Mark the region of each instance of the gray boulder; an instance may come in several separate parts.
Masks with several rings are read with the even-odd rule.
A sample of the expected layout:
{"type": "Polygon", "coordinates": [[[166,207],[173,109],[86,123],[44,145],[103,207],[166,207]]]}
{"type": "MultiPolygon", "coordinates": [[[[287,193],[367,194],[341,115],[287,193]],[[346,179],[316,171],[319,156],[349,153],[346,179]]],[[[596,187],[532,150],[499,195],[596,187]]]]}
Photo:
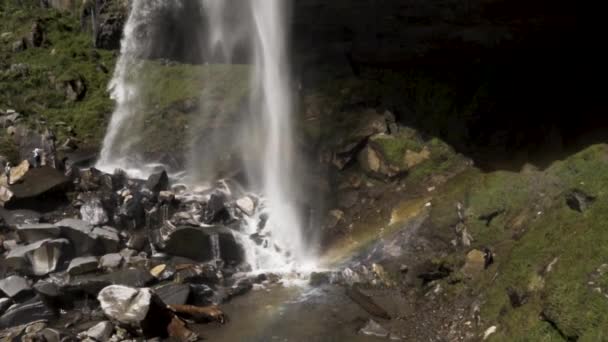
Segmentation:
{"type": "Polygon", "coordinates": [[[79,257],[72,260],[68,268],[68,273],[71,275],[78,275],[92,272],[98,269],[98,261],[97,257],[91,256],[89,257],[79,257]]]}
{"type": "Polygon", "coordinates": [[[110,221],[107,213],[103,206],[101,199],[97,197],[92,197],[85,201],[81,207],[80,212],[82,220],[87,222],[94,226],[98,226],[106,224],[110,221]]]}
{"type": "Polygon", "coordinates": [[[99,263],[99,267],[104,270],[111,270],[118,269],[121,265],[123,261],[123,258],[121,254],[117,253],[110,253],[112,254],[107,254],[101,257],[99,263]]]}
{"type": "Polygon", "coordinates": [[[46,320],[50,320],[56,317],[55,311],[39,298],[35,298],[27,302],[21,304],[15,305],[5,312],[0,318],[0,329],[4,329],[37,321],[46,320]]]}
{"type": "Polygon", "coordinates": [[[54,224],[59,227],[63,236],[70,240],[74,247],[74,251],[77,256],[92,254],[94,254],[97,243],[97,238],[93,233],[93,226],[84,221],[75,219],[64,219],[54,224]]]}
{"type": "Polygon", "coordinates": [[[95,341],[103,342],[104,341],[108,341],[112,335],[114,331],[114,327],[110,321],[104,321],[99,323],[87,330],[83,335],[95,341]]]}
{"type": "Polygon", "coordinates": [[[153,288],[154,292],[158,295],[163,302],[169,305],[184,305],[187,301],[190,294],[190,286],[186,284],[167,284],[153,288]]]}
{"type": "Polygon", "coordinates": [[[54,239],[60,237],[60,229],[54,225],[50,224],[21,224],[17,226],[17,232],[21,241],[27,243],[31,243],[47,239],[54,239]]]}
{"type": "Polygon", "coordinates": [[[239,263],[243,261],[244,256],[244,252],[242,248],[237,242],[229,229],[221,227],[198,228],[192,227],[181,227],[170,233],[164,243],[164,251],[171,255],[185,257],[194,260],[203,262],[221,259],[229,263],[239,263]]]}
{"type": "Polygon", "coordinates": [[[10,268],[21,272],[38,276],[42,276],[55,271],[64,249],[70,242],[65,239],[60,239],[52,240],[42,240],[28,245],[15,247],[8,253],[5,259],[5,264],[10,268]]]}
{"type": "Polygon", "coordinates": [[[13,299],[22,298],[32,294],[33,291],[28,280],[22,277],[18,276],[10,276],[0,281],[0,291],[2,292],[7,296],[13,299]]]}

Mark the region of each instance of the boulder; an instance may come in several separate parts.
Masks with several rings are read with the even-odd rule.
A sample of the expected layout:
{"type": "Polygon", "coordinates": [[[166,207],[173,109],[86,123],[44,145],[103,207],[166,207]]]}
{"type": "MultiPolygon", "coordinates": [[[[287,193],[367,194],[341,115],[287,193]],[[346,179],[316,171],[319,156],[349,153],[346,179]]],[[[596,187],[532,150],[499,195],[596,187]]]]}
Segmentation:
{"type": "Polygon", "coordinates": [[[123,259],[122,255],[118,253],[110,253],[112,254],[107,254],[101,257],[99,264],[99,267],[104,270],[113,270],[118,269],[122,265],[123,259]]]}
{"type": "Polygon", "coordinates": [[[108,341],[112,335],[114,331],[114,327],[112,323],[108,321],[104,321],[99,323],[87,330],[83,335],[89,338],[100,342],[108,341]]]}
{"type": "Polygon", "coordinates": [[[23,242],[28,243],[33,243],[42,240],[59,238],[60,234],[60,229],[54,225],[50,224],[21,224],[17,226],[17,232],[19,237],[23,242]]]}
{"type": "Polygon", "coordinates": [[[31,169],[25,174],[20,183],[11,186],[11,191],[13,192],[13,196],[11,200],[8,204],[17,206],[20,202],[35,199],[40,196],[64,190],[69,183],[69,179],[60,172],[53,168],[44,165],[43,167],[31,169]]]}
{"type": "Polygon", "coordinates": [[[71,241],[74,248],[74,252],[78,256],[93,254],[95,253],[97,244],[97,236],[93,232],[93,226],[84,221],[75,219],[64,219],[54,224],[59,227],[62,235],[71,241]]]}
{"type": "Polygon", "coordinates": [[[203,262],[221,259],[229,263],[239,263],[243,261],[244,256],[244,252],[242,248],[237,242],[229,229],[221,227],[198,228],[192,227],[183,227],[177,229],[171,233],[165,241],[163,250],[170,255],[185,257],[194,260],[203,262]]]}
{"type": "Polygon", "coordinates": [[[596,197],[589,195],[582,191],[577,189],[569,191],[566,195],[566,203],[571,209],[582,213],[589,208],[592,203],[596,201],[596,197]]]}
{"type": "Polygon", "coordinates": [[[187,303],[190,293],[190,286],[186,284],[167,284],[153,288],[154,291],[160,298],[165,304],[172,305],[183,305],[187,303]]]}
{"type": "Polygon", "coordinates": [[[174,316],[173,314],[166,306],[150,289],[146,288],[139,289],[117,285],[112,285],[103,289],[99,294],[97,298],[106,317],[122,325],[139,330],[146,337],[167,337],[167,328],[174,316]]]}
{"type": "Polygon", "coordinates": [[[120,241],[119,232],[115,229],[108,226],[102,227],[97,227],[93,229],[92,234],[97,237],[98,243],[98,250],[100,254],[118,252],[119,250],[120,241]]]}
{"type": "Polygon", "coordinates": [[[247,196],[237,199],[236,203],[237,207],[245,214],[248,216],[252,216],[255,212],[255,203],[251,197],[247,196]]]}
{"type": "Polygon", "coordinates": [[[28,280],[22,277],[18,276],[11,276],[4,279],[0,280],[0,291],[6,295],[14,300],[19,300],[28,296],[32,294],[33,291],[28,280]]]}
{"type": "Polygon", "coordinates": [[[59,239],[53,240],[47,239],[23,246],[19,246],[11,250],[5,258],[5,262],[8,267],[21,272],[38,276],[42,276],[55,271],[64,249],[70,242],[65,239],[59,239]]]}
{"type": "Polygon", "coordinates": [[[98,197],[91,197],[84,202],[80,208],[80,212],[82,220],[87,222],[94,226],[98,226],[106,224],[110,221],[107,213],[100,198],[98,197]]]}
{"type": "Polygon", "coordinates": [[[79,257],[72,260],[69,265],[68,270],[69,275],[78,275],[88,273],[95,271],[98,267],[98,263],[99,263],[97,258],[93,256],[89,257],[79,257]]]}
{"type": "Polygon", "coordinates": [[[230,219],[230,214],[227,208],[227,200],[225,194],[219,193],[212,193],[210,196],[201,213],[201,217],[202,221],[206,224],[214,224],[224,222],[230,219]]]}
{"type": "Polygon", "coordinates": [[[39,298],[34,298],[24,303],[15,305],[5,312],[0,318],[0,329],[4,329],[37,321],[46,320],[50,320],[56,317],[55,311],[39,298]]]}
{"type": "Polygon", "coordinates": [[[150,175],[145,185],[147,189],[157,194],[161,192],[161,191],[165,191],[170,189],[169,183],[169,179],[167,173],[163,169],[163,171],[150,175]]]}
{"type": "Polygon", "coordinates": [[[40,222],[41,214],[37,212],[30,210],[7,210],[0,207],[0,215],[7,225],[12,228],[16,229],[18,225],[30,224],[28,225],[37,224],[40,222]]]}

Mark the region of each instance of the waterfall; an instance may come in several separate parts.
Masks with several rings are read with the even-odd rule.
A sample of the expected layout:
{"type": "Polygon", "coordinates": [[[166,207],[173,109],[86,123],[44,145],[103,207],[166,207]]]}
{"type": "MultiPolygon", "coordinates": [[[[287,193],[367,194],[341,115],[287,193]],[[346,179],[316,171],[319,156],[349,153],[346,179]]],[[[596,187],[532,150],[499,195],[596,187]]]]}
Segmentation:
{"type": "MultiPolygon", "coordinates": [[[[246,250],[247,260],[254,270],[284,270],[301,267],[312,254],[307,248],[303,234],[303,212],[298,203],[301,193],[298,182],[301,165],[295,148],[292,116],[294,112],[287,43],[288,29],[288,0],[199,0],[203,22],[189,23],[191,30],[200,30],[204,38],[191,48],[202,46],[205,65],[200,66],[210,75],[227,69],[212,66],[236,67],[236,63],[249,64],[251,72],[248,102],[235,119],[230,119],[230,129],[222,124],[220,129],[190,132],[191,148],[186,153],[185,183],[195,186],[217,182],[220,157],[235,153],[247,179],[246,190],[257,195],[259,202],[257,213],[249,219],[237,238],[246,250]],[[254,243],[249,236],[261,233],[266,241],[262,244],[254,243]],[[266,224],[260,229],[261,219],[266,224]]],[[[98,164],[99,168],[105,171],[121,168],[132,174],[144,176],[152,170],[141,157],[137,148],[137,125],[142,121],[141,98],[139,91],[138,74],[141,70],[142,58],[154,43],[155,36],[145,36],[138,28],[149,23],[151,12],[169,10],[180,6],[180,1],[164,1],[134,0],[122,41],[121,54],[110,87],[117,106],[110,123],[98,164]]],[[[201,106],[205,107],[213,91],[201,94],[201,106]]]]}

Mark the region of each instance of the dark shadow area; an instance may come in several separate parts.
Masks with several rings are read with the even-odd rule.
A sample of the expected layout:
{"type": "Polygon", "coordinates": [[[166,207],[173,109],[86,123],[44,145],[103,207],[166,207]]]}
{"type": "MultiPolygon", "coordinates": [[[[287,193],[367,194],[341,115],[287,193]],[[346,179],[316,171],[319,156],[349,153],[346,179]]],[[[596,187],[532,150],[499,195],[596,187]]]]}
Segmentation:
{"type": "Polygon", "coordinates": [[[575,6],[564,1],[473,1],[457,2],[435,1],[388,1],[377,7],[367,1],[331,2],[309,0],[296,2],[295,32],[296,42],[296,67],[304,85],[311,88],[332,83],[336,79],[355,78],[361,85],[355,107],[387,109],[394,113],[400,123],[415,128],[428,137],[439,137],[470,158],[484,170],[520,170],[524,164],[530,163],[542,168],[591,144],[608,142],[608,116],[597,83],[605,69],[593,42],[596,35],[592,27],[580,27],[575,6]],[[313,29],[306,18],[318,18],[313,29]]]}

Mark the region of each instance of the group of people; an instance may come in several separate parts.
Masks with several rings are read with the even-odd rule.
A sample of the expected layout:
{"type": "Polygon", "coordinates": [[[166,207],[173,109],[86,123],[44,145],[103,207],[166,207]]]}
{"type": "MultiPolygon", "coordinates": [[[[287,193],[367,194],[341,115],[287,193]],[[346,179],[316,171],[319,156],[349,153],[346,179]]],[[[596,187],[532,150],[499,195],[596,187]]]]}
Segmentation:
{"type": "MultiPolygon", "coordinates": [[[[38,168],[42,166],[42,160],[43,150],[39,148],[35,148],[32,152],[33,160],[32,158],[34,168],[38,168]]],[[[4,175],[6,176],[6,180],[7,184],[11,184],[10,179],[11,175],[12,167],[11,163],[7,161],[4,168],[4,175]]]]}

